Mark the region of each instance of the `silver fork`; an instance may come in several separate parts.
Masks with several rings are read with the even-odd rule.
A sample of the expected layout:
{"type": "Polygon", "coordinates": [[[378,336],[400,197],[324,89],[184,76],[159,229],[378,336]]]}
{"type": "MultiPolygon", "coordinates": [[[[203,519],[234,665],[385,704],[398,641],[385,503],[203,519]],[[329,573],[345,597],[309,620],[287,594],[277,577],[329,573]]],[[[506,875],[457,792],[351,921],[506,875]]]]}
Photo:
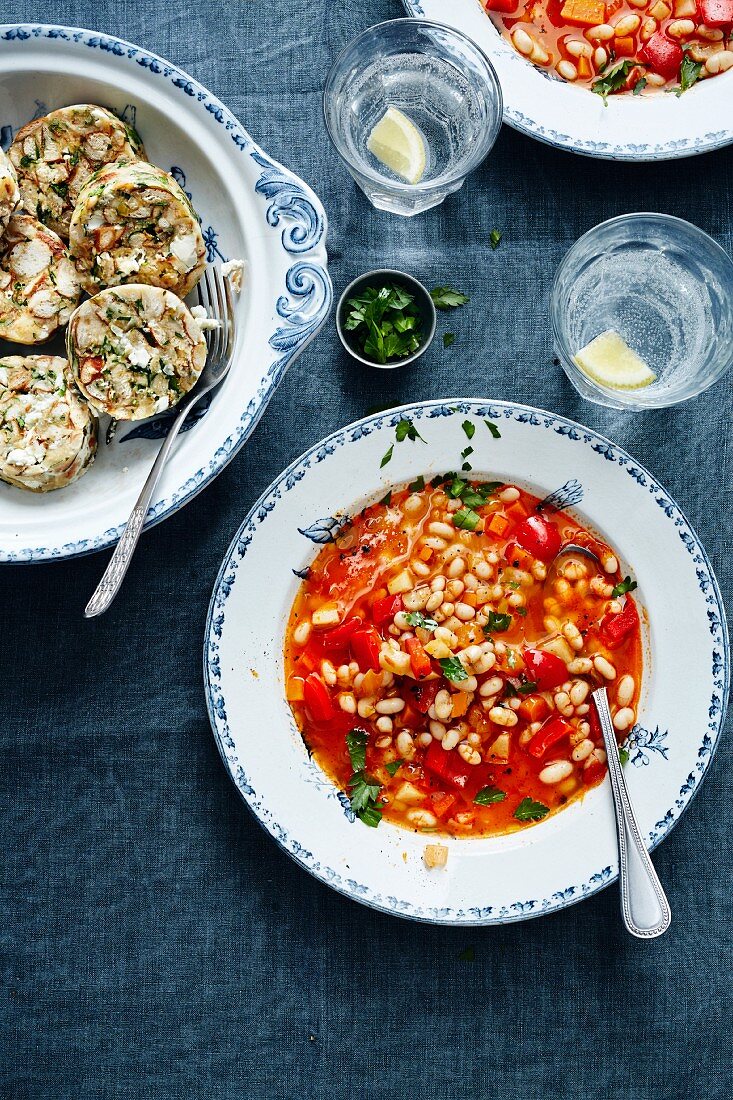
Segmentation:
{"type": "Polygon", "coordinates": [[[120,588],[139,540],[152,497],[178,434],[192,408],[224,379],[231,365],[235,340],[234,325],[234,307],[231,286],[218,267],[208,267],[198,289],[200,303],[204,306],[209,316],[221,323],[214,328],[206,331],[207,360],[199,380],[178,405],[178,415],[174,420],[127,522],[123,533],[103,575],[84,612],[85,618],[93,618],[102,614],[108,609],[120,588]]]}

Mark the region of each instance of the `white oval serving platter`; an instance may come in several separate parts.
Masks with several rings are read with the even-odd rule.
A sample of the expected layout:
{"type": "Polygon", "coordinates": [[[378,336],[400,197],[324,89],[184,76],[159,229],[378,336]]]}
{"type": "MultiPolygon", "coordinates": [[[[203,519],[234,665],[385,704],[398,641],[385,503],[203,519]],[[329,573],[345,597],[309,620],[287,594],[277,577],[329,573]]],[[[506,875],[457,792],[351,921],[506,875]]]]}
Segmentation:
{"type": "Polygon", "coordinates": [[[511,480],[542,497],[553,493],[588,525],[607,537],[639,585],[637,595],[648,619],[645,674],[638,721],[627,741],[626,777],[645,841],[652,848],[670,832],[698,789],[714,754],[728,703],[729,663],[726,623],[719,590],[704,549],[679,508],[649,472],[617,446],[587,428],[550,413],[510,403],[458,399],[420,403],[364,419],[329,436],[295,461],[278,477],[249,512],[226,555],[214,588],[205,634],[204,677],[210,720],[222,758],[239,792],[260,823],[299,864],[327,885],[369,906],[412,919],[462,925],[505,923],[552,912],[592,895],[618,877],[616,838],[609,780],[547,821],[501,838],[449,839],[447,869],[428,871],[421,857],[428,838],[384,822],[375,830],[353,820],[347,801],[309,756],[285,699],[282,650],[286,621],[302,572],[339,527],[345,514],[383,496],[388,486],[457,468],[467,438],[461,425],[468,417],[475,426],[473,464],[476,478],[511,480]],[[424,440],[397,442],[395,427],[403,417],[412,420],[424,440]],[[501,436],[495,439],[484,420],[495,423],[501,436]],[[380,470],[381,460],[392,446],[392,459],[380,470]]]}
{"type": "Polygon", "coordinates": [[[530,63],[503,39],[478,0],[402,0],[409,15],[446,24],[464,33],[488,55],[499,77],[504,97],[504,121],[514,128],[555,147],[598,158],[635,161],[674,159],[711,151],[733,142],[733,70],[700,83],[679,97],[666,94],[609,97],[607,108],[599,95],[556,78],[530,63]]]}
{"type": "MultiPolygon", "coordinates": [[[[163,58],[116,38],[80,29],[43,25],[0,26],[0,138],[5,148],[20,125],[61,105],[88,101],[109,107],[140,131],[150,160],[171,172],[190,196],[201,219],[209,263],[240,257],[247,265],[239,306],[236,360],[222,388],[191,417],[191,428],[181,436],[154,498],[147,525],[164,519],[186,503],[222,470],[249,436],[291,362],[321,328],[331,307],[332,289],[326,266],[326,216],[316,196],[300,179],[267,156],[225,106],[195,80],[163,58]]],[[[90,472],[68,488],[45,495],[31,494],[0,483],[0,561],[40,561],[74,556],[104,548],[117,541],[169,423],[165,418],[120,427],[110,446],[102,443],[90,472]]],[[[4,343],[2,355],[19,350],[4,343]]]]}

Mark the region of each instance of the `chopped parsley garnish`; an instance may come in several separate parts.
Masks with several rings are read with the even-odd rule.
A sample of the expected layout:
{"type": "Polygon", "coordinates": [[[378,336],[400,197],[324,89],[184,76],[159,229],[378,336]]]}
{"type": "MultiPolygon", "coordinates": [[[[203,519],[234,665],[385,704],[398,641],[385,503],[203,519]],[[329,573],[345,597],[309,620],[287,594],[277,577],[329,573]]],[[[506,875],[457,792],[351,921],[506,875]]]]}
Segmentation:
{"type": "Polygon", "coordinates": [[[622,747],[619,747],[619,757],[621,765],[624,766],[628,761],[630,757],[629,751],[622,747]]]}
{"type": "Polygon", "coordinates": [[[455,527],[466,530],[474,531],[479,522],[481,517],[475,511],[465,506],[455,513],[453,518],[455,527]]]}
{"type": "Polygon", "coordinates": [[[519,804],[513,815],[515,819],[522,822],[542,820],[549,812],[549,808],[543,804],[534,800],[530,797],[525,797],[519,804]]]}
{"type": "Polygon", "coordinates": [[[371,827],[378,827],[382,817],[382,812],[377,803],[381,787],[379,783],[362,770],[354,773],[349,781],[350,799],[350,804],[353,811],[363,823],[371,827]]]}
{"type": "Polygon", "coordinates": [[[531,694],[537,690],[538,684],[535,682],[528,681],[518,685],[517,689],[518,693],[524,695],[531,694]]]}
{"type": "Polygon", "coordinates": [[[510,627],[512,622],[512,616],[508,614],[490,611],[488,621],[483,628],[485,634],[499,633],[507,631],[510,627]]]}
{"type": "Polygon", "coordinates": [[[490,233],[490,237],[489,237],[491,249],[494,250],[498,249],[502,238],[502,232],[494,228],[490,233]]]}
{"type": "Polygon", "coordinates": [[[425,487],[425,482],[424,477],[421,475],[412,482],[408,484],[408,489],[412,492],[421,492],[425,487]]]}
{"type": "Polygon", "coordinates": [[[388,284],[380,287],[367,287],[359,294],[347,299],[344,323],[344,330],[351,334],[357,350],[370,360],[382,364],[395,359],[404,358],[420,348],[422,331],[420,312],[414,304],[415,298],[402,288],[394,284],[388,284]]]}
{"type": "Polygon", "coordinates": [[[493,785],[488,785],[478,792],[473,800],[475,804],[486,806],[503,801],[506,797],[506,792],[493,785]]]}
{"type": "Polygon", "coordinates": [[[430,293],[436,308],[443,310],[455,309],[469,302],[470,298],[466,295],[448,286],[434,288],[430,293]]]}
{"type": "Polygon", "coordinates": [[[464,459],[466,458],[474,452],[474,447],[468,446],[461,451],[461,458],[464,459]]]}
{"type": "Polygon", "coordinates": [[[473,438],[476,429],[474,424],[470,420],[465,420],[461,425],[464,432],[469,440],[473,438]]]}
{"type": "Polygon", "coordinates": [[[390,462],[392,458],[394,447],[394,445],[391,445],[385,453],[380,463],[380,469],[390,462]]]}
{"type": "Polygon", "coordinates": [[[394,777],[404,761],[402,759],[398,759],[389,763],[385,764],[385,769],[391,777],[394,777]]]}
{"type": "Polygon", "coordinates": [[[439,663],[442,669],[445,678],[454,683],[462,682],[468,678],[468,674],[461,662],[457,657],[446,658],[440,659],[439,663]]]}
{"type": "Polygon", "coordinates": [[[362,771],[365,767],[366,759],[366,749],[368,742],[368,732],[361,728],[354,728],[347,734],[345,739],[353,771],[358,772],[362,771]]]}
{"type": "Polygon", "coordinates": [[[632,581],[628,575],[627,577],[613,588],[612,593],[612,598],[616,598],[627,593],[634,591],[638,586],[637,581],[632,581]]]}
{"type": "Polygon", "coordinates": [[[447,349],[455,344],[455,334],[451,332],[447,332],[443,334],[443,347],[447,349]]]}
{"type": "MultiPolygon", "coordinates": [[[[464,461],[461,468],[463,472],[471,471],[473,468],[469,461],[464,461]]],[[[469,453],[470,451],[473,449],[469,449],[469,453]]]]}
{"type": "Polygon", "coordinates": [[[631,69],[638,64],[635,60],[628,58],[613,65],[604,71],[602,78],[591,85],[591,90],[602,97],[606,107],[608,95],[622,90],[631,69]]]}
{"type": "Polygon", "coordinates": [[[493,438],[497,439],[501,438],[501,434],[496,424],[486,419],[484,422],[489,430],[493,438]]]}
{"type": "Polygon", "coordinates": [[[396,439],[398,443],[402,442],[406,438],[413,442],[419,439],[423,442],[426,442],[416,429],[412,421],[408,418],[401,418],[398,422],[395,428],[396,439]]]}
{"type": "Polygon", "coordinates": [[[437,621],[431,618],[426,616],[421,612],[408,612],[405,616],[406,620],[410,626],[417,627],[428,630],[435,630],[438,625],[437,621]]]}
{"type": "Polygon", "coordinates": [[[680,69],[680,86],[677,94],[680,95],[691,88],[700,78],[703,67],[703,63],[695,61],[685,53],[680,69]]]}
{"type": "Polygon", "coordinates": [[[632,95],[636,96],[640,95],[643,90],[647,86],[648,82],[646,77],[642,77],[636,84],[633,89],[632,95]]]}
{"type": "Polygon", "coordinates": [[[379,502],[380,505],[389,506],[391,503],[392,494],[391,489],[379,502]]]}

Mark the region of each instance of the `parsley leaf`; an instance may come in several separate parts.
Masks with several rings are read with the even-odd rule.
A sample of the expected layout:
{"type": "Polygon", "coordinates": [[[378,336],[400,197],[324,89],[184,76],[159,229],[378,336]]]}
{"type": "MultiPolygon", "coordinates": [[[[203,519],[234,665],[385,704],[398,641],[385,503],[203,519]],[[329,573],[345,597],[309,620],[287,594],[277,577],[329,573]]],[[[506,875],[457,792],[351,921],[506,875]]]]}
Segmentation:
{"type": "Polygon", "coordinates": [[[624,580],[615,586],[612,591],[612,598],[616,598],[627,593],[634,591],[638,586],[637,582],[631,580],[628,575],[624,580]]]}
{"type": "Polygon", "coordinates": [[[474,424],[470,420],[465,420],[461,425],[464,432],[469,440],[473,438],[476,429],[474,424]]]}
{"type": "Polygon", "coordinates": [[[383,457],[380,463],[380,469],[382,468],[390,462],[392,458],[394,447],[394,445],[391,445],[383,457]]]}
{"type": "Polygon", "coordinates": [[[454,309],[460,307],[469,302],[470,298],[466,295],[448,286],[434,288],[430,293],[436,308],[443,310],[454,309]]]}
{"type": "Polygon", "coordinates": [[[398,759],[389,763],[385,764],[385,769],[391,777],[395,776],[400,767],[404,762],[402,759],[398,759]]]}
{"type": "Polygon", "coordinates": [[[512,615],[490,611],[488,621],[483,628],[485,634],[498,633],[507,631],[510,627],[512,622],[512,615]]]}
{"type": "Polygon", "coordinates": [[[549,808],[543,804],[534,800],[530,797],[525,797],[519,804],[513,815],[515,819],[522,822],[542,820],[549,812],[549,808]]]}
{"type": "Polygon", "coordinates": [[[385,496],[378,502],[380,505],[389,506],[391,503],[392,493],[390,489],[385,496]]]}
{"type": "Polygon", "coordinates": [[[366,774],[362,769],[354,773],[349,781],[350,799],[350,804],[353,811],[363,822],[371,827],[376,827],[381,820],[382,812],[376,803],[381,788],[378,782],[366,774]]]}
{"type": "Polygon", "coordinates": [[[443,671],[444,676],[450,681],[454,683],[458,683],[468,678],[468,674],[461,662],[457,657],[446,658],[440,659],[439,663],[443,671]]]}
{"type": "Polygon", "coordinates": [[[388,284],[381,287],[368,287],[358,294],[347,299],[343,325],[345,332],[350,333],[357,350],[377,363],[384,364],[389,360],[404,358],[419,348],[421,335],[420,314],[414,303],[414,297],[395,284],[388,284]]]}
{"type": "Polygon", "coordinates": [[[443,334],[443,347],[448,348],[454,345],[455,341],[455,334],[451,332],[447,332],[443,334]]]}
{"type": "Polygon", "coordinates": [[[489,805],[503,801],[506,797],[506,792],[493,785],[489,785],[479,790],[474,799],[474,803],[480,805],[489,805]]]}
{"type": "Polygon", "coordinates": [[[497,426],[492,422],[486,419],[484,422],[489,430],[493,438],[497,439],[501,438],[501,434],[497,426]]]}
{"type": "Polygon", "coordinates": [[[523,695],[530,694],[536,691],[538,686],[537,682],[528,681],[518,685],[517,689],[518,693],[523,695]]]}
{"type": "Polygon", "coordinates": [[[410,626],[422,628],[428,630],[435,630],[438,625],[437,621],[431,618],[426,616],[421,612],[407,612],[405,617],[410,626]]]}
{"type": "Polygon", "coordinates": [[[648,82],[646,77],[642,77],[636,84],[633,89],[632,94],[634,96],[640,95],[644,88],[647,86],[648,82]]]}
{"type": "Polygon", "coordinates": [[[492,229],[490,233],[490,237],[489,237],[491,249],[494,250],[498,249],[502,238],[502,232],[496,229],[492,229]]]}
{"type": "Polygon", "coordinates": [[[408,484],[408,489],[412,492],[419,492],[425,489],[425,482],[424,477],[421,475],[412,482],[408,484]]]}
{"type": "Polygon", "coordinates": [[[402,418],[398,422],[395,428],[396,439],[398,443],[402,442],[406,437],[411,441],[419,440],[426,442],[419,433],[410,419],[406,418],[402,418]]]}
{"type": "Polygon", "coordinates": [[[366,749],[368,742],[369,735],[367,731],[361,728],[354,728],[346,735],[345,741],[348,750],[352,768],[355,773],[362,771],[364,769],[366,761],[366,749]]]}
{"type": "Polygon", "coordinates": [[[680,84],[679,95],[688,90],[699,80],[703,67],[703,63],[694,61],[685,53],[680,70],[680,84]]]}
{"type": "Polygon", "coordinates": [[[604,72],[602,78],[591,85],[591,90],[602,97],[605,105],[607,106],[607,98],[609,94],[622,90],[631,69],[638,63],[634,59],[628,58],[613,65],[604,72]]]}
{"type": "Polygon", "coordinates": [[[622,747],[619,747],[619,757],[621,765],[624,766],[628,761],[630,757],[629,751],[622,747]]]}
{"type": "Polygon", "coordinates": [[[470,508],[465,507],[454,513],[453,517],[454,525],[458,528],[471,531],[474,531],[480,520],[480,516],[470,508]]]}
{"type": "Polygon", "coordinates": [[[474,447],[468,446],[461,451],[461,458],[464,459],[466,458],[474,452],[474,447]]]}

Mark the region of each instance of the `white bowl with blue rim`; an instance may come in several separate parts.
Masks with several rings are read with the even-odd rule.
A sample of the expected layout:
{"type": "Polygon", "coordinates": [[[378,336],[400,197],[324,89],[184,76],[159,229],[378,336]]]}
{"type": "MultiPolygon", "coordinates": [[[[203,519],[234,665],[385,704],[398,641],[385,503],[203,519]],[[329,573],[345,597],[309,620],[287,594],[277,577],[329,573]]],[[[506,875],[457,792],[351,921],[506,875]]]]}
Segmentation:
{"type": "Polygon", "coordinates": [[[704,153],[733,143],[733,70],[701,82],[679,97],[667,94],[610,96],[606,107],[601,97],[586,88],[572,85],[533,65],[502,37],[478,0],[403,0],[404,7],[411,16],[441,22],[463,32],[487,54],[499,77],[504,99],[504,121],[518,130],[555,147],[598,158],[633,161],[651,161],[673,159],[704,153]]]}
{"type": "MultiPolygon", "coordinates": [[[[201,219],[209,262],[243,258],[247,267],[239,305],[236,360],[222,388],[191,417],[159,484],[148,524],[165,519],[205,487],[230,461],[249,436],[288,367],[323,325],[331,307],[332,289],[326,266],[326,218],[319,200],[303,181],[269,157],[252,139],[226,107],[194,79],[169,62],[141,48],[107,35],[74,28],[25,24],[0,27],[0,134],[4,148],[24,123],[62,105],[90,101],[110,108],[139,129],[149,158],[173,174],[192,200],[201,219]]],[[[101,440],[97,459],[82,479],[65,489],[39,496],[0,483],[0,561],[40,561],[74,556],[108,547],[118,539],[170,421],[170,415],[120,427],[110,445],[101,440]]],[[[0,355],[20,350],[4,343],[0,355]]]]}
{"type": "Polygon", "coordinates": [[[618,872],[616,828],[608,780],[542,823],[500,838],[441,838],[449,847],[447,868],[428,870],[422,859],[427,837],[384,821],[374,830],[353,819],[347,800],[309,755],[285,698],[283,643],[288,614],[302,574],[324,544],[334,538],[348,514],[384,496],[389,486],[454,469],[467,439],[462,424],[468,418],[475,427],[472,461],[477,478],[509,480],[569,508],[583,524],[600,532],[618,552],[623,572],[635,576],[644,627],[645,665],[637,723],[627,738],[626,778],[646,845],[654,848],[677,823],[702,783],[718,743],[729,694],[729,659],[726,622],[718,586],[703,547],[678,506],[650,474],[619,447],[589,429],[554,414],[505,402],[457,400],[425,402],[369,417],[331,435],[292,463],[271,485],[246,516],[225,557],[213,593],[205,632],[204,679],[211,724],[225,767],[250,810],[278,844],[319,881],[371,907],[416,920],[463,925],[501,924],[549,913],[591,896],[615,880],[618,872]],[[423,439],[397,441],[396,426],[403,417],[413,421],[423,439]],[[392,460],[380,465],[391,447],[392,460]]]}

